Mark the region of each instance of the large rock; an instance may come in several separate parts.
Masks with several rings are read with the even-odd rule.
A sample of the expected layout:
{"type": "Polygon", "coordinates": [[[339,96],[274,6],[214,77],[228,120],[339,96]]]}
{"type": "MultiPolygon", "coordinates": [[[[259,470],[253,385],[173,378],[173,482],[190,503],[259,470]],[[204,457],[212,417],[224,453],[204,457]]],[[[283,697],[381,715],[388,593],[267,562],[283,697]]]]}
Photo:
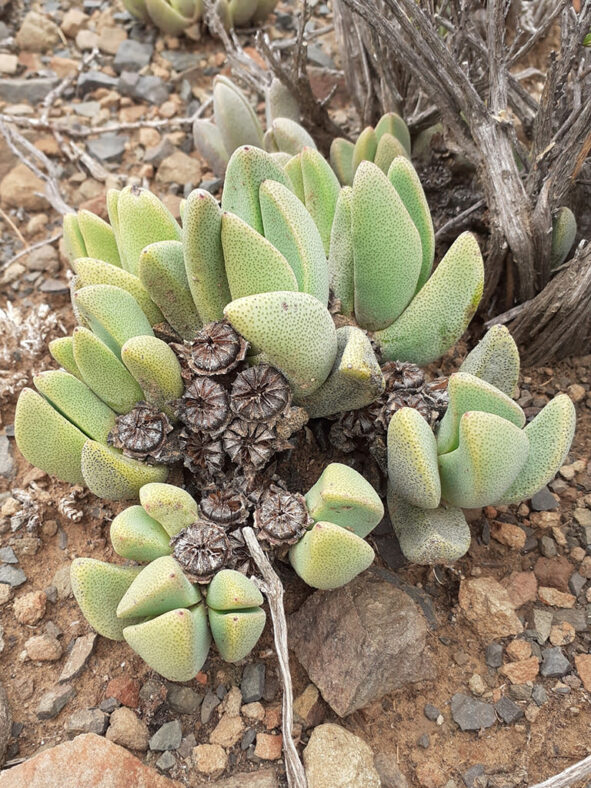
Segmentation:
{"type": "Polygon", "coordinates": [[[107,788],[107,786],[133,786],[133,788],[183,788],[181,783],[168,779],[145,765],[125,749],[95,734],[83,734],[73,740],[45,750],[19,765],[0,775],[0,788],[82,788],[107,788]]]}
{"type": "Polygon", "coordinates": [[[314,729],[303,754],[304,765],[309,788],[380,788],[381,780],[374,766],[373,753],[367,744],[360,738],[338,725],[327,723],[314,729]]]}
{"type": "Polygon", "coordinates": [[[33,105],[42,101],[52,89],[56,87],[59,82],[58,77],[39,77],[30,79],[20,78],[8,79],[4,78],[0,79],[0,99],[9,103],[20,103],[27,102],[33,105]]]}
{"type": "Polygon", "coordinates": [[[26,15],[16,36],[16,42],[20,49],[35,52],[42,52],[53,48],[60,40],[60,34],[59,29],[55,23],[47,17],[35,11],[30,11],[26,15]]]}
{"type": "Polygon", "coordinates": [[[4,207],[15,208],[23,208],[28,211],[38,211],[46,209],[48,205],[47,200],[43,196],[45,185],[25,164],[17,164],[2,180],[0,184],[0,201],[4,207]]]}
{"type": "Polygon", "coordinates": [[[491,577],[468,578],[461,582],[459,593],[459,604],[466,617],[471,623],[482,639],[488,641],[521,633],[523,628],[507,591],[497,580],[491,577]]]}
{"type": "Polygon", "coordinates": [[[271,769],[263,769],[259,771],[247,773],[237,773],[230,777],[213,782],[201,782],[196,784],[194,788],[209,788],[214,785],[217,788],[278,788],[278,782],[275,772],[271,769]]]}
{"type": "Polygon", "coordinates": [[[290,647],[326,701],[338,715],[345,716],[379,699],[389,692],[408,684],[436,677],[433,662],[426,648],[427,625],[423,614],[407,594],[388,581],[389,573],[381,572],[379,576],[370,570],[340,589],[315,592],[289,620],[290,647]]]}

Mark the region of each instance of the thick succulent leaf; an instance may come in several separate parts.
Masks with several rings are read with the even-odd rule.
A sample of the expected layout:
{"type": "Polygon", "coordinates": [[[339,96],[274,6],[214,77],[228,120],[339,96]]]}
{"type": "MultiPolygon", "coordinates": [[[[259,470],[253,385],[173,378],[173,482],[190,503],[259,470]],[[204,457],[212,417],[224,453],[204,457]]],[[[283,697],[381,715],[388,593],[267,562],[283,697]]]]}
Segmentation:
{"type": "Polygon", "coordinates": [[[129,372],[113,352],[97,337],[89,330],[82,327],[77,327],[72,334],[74,359],[84,381],[94,393],[114,411],[121,414],[129,412],[137,402],[143,399],[144,395],[141,388],[129,372]]]}
{"type": "Polygon", "coordinates": [[[116,610],[120,600],[141,570],[141,567],[123,566],[104,562],[89,558],[74,558],[70,568],[70,577],[73,594],[83,614],[93,629],[100,635],[115,640],[123,640],[123,626],[127,625],[117,619],[116,610]]]}
{"type": "Polygon", "coordinates": [[[384,360],[410,361],[418,365],[430,363],[440,357],[460,338],[477,309],[483,292],[484,268],[481,253],[473,234],[463,233],[456,240],[427,282],[414,298],[401,317],[385,330],[377,332],[374,337],[380,348],[384,360]]]}
{"type": "Polygon", "coordinates": [[[380,522],[384,514],[384,507],[379,496],[370,483],[358,472],[346,465],[339,463],[329,463],[317,481],[305,495],[306,505],[310,514],[316,522],[323,521],[333,523],[363,538],[369,534],[380,522]]]}
{"type": "Polygon", "coordinates": [[[229,156],[239,147],[243,145],[250,145],[262,147],[263,133],[259,120],[244,93],[229,79],[219,75],[214,82],[213,97],[214,117],[216,126],[223,141],[226,150],[229,156]]]}
{"type": "Polygon", "coordinates": [[[343,586],[371,565],[375,553],[368,543],[354,533],[331,522],[318,522],[289,550],[289,558],[293,568],[301,579],[312,587],[323,590],[327,590],[343,586]]]}
{"type": "Polygon", "coordinates": [[[524,432],[529,442],[529,453],[525,463],[509,488],[503,492],[501,503],[517,503],[531,497],[553,478],[566,459],[575,432],[576,416],[574,405],[567,395],[560,394],[545,406],[535,418],[525,427],[524,432]]]}
{"type": "Polygon", "coordinates": [[[179,398],[184,390],[180,364],[176,355],[169,345],[156,337],[134,337],[126,342],[121,351],[122,362],[141,387],[146,401],[163,411],[174,420],[174,409],[169,405],[170,401],[179,398]]]}
{"type": "Polygon", "coordinates": [[[120,228],[118,212],[118,202],[121,191],[117,189],[112,188],[107,190],[106,199],[106,204],[109,221],[114,233],[120,257],[121,265],[124,269],[126,266],[120,241],[120,228]]]}
{"type": "Polygon", "coordinates": [[[374,160],[375,165],[385,174],[387,174],[391,164],[395,158],[407,156],[406,150],[400,141],[389,133],[385,133],[379,140],[374,160]]]}
{"type": "Polygon", "coordinates": [[[518,348],[509,331],[505,326],[496,325],[491,328],[468,355],[460,367],[460,372],[468,373],[484,380],[496,387],[510,397],[514,396],[517,386],[520,368],[520,361],[518,348]]]}
{"type": "Polygon", "coordinates": [[[337,201],[331,233],[330,249],[328,259],[329,283],[334,296],[341,301],[340,313],[350,316],[354,314],[354,250],[352,230],[352,215],[351,217],[353,192],[351,187],[345,186],[341,190],[337,201]]]}
{"type": "Polygon", "coordinates": [[[385,384],[383,374],[368,337],[361,329],[353,326],[343,326],[337,330],[337,354],[330,374],[321,387],[308,397],[301,400],[301,404],[307,411],[311,418],[325,417],[341,412],[365,407],[376,400],[384,390],[385,384]]]}
{"type": "Polygon", "coordinates": [[[259,607],[251,609],[222,612],[212,609],[208,610],[210,628],[216,646],[222,658],[227,662],[237,662],[245,658],[252,651],[259,639],[264,629],[266,620],[266,613],[259,607]]]}
{"type": "Polygon", "coordinates": [[[357,139],[354,146],[352,158],[352,172],[354,177],[361,162],[366,161],[373,162],[376,154],[378,141],[375,131],[373,127],[367,126],[361,133],[357,139]]]}
{"type": "Polygon", "coordinates": [[[164,555],[154,560],[142,569],[120,601],[117,610],[117,617],[125,619],[133,617],[155,616],[180,607],[190,607],[198,603],[201,599],[201,595],[197,588],[188,580],[177,561],[170,555],[164,555]]]}
{"type": "Polygon", "coordinates": [[[435,251],[435,235],[430,210],[418,174],[409,160],[399,156],[393,160],[388,171],[388,178],[396,190],[419,232],[422,248],[422,263],[416,290],[421,289],[429,277],[432,269],[435,251]]]}
{"type": "Polygon", "coordinates": [[[382,171],[369,161],[363,161],[357,170],[353,185],[352,210],[352,230],[354,250],[354,278],[355,312],[358,324],[369,330],[378,330],[390,325],[402,312],[409,303],[416,289],[422,261],[422,249],[420,237],[416,227],[397,192],[382,171]]]}
{"type": "Polygon", "coordinates": [[[396,113],[391,112],[383,115],[378,122],[375,128],[376,136],[379,142],[385,134],[391,135],[400,141],[406,152],[407,157],[410,158],[411,146],[411,142],[410,133],[406,124],[402,118],[396,113]]]}
{"type": "Polygon", "coordinates": [[[268,180],[261,185],[259,196],[265,237],[287,260],[296,278],[299,290],[314,296],[326,306],[328,302],[329,289],[327,264],[321,237],[313,219],[299,199],[286,187],[275,181],[268,180]]]}
{"type": "Polygon", "coordinates": [[[283,166],[284,171],[289,180],[289,187],[300,200],[301,202],[305,203],[304,184],[301,163],[301,154],[291,157],[288,163],[283,166]]]}
{"type": "Polygon", "coordinates": [[[513,482],[526,462],[529,450],[529,441],[525,432],[507,420],[495,414],[477,411],[464,413],[460,421],[458,448],[439,457],[442,496],[450,505],[465,508],[477,508],[495,503],[513,482]]]}
{"type": "Polygon", "coordinates": [[[354,144],[344,138],[334,138],[331,144],[330,151],[330,163],[339,180],[342,185],[351,186],[353,181],[354,172],[353,167],[353,162],[354,144]]]}
{"type": "Polygon", "coordinates": [[[123,0],[123,4],[127,11],[133,16],[145,22],[149,22],[150,18],[146,7],[145,0],[123,0]]]}
{"type": "Polygon", "coordinates": [[[183,608],[167,612],[157,617],[133,626],[126,626],[123,631],[124,638],[131,647],[151,668],[170,681],[183,682],[193,679],[204,664],[210,647],[211,639],[208,627],[205,605],[199,604],[190,609],[183,608]]]}
{"type": "Polygon", "coordinates": [[[258,0],[229,0],[229,11],[232,22],[232,26],[235,27],[248,24],[257,10],[258,0]]]}
{"type": "Polygon", "coordinates": [[[196,149],[200,155],[208,164],[214,174],[219,177],[223,177],[229,160],[230,155],[226,149],[218,128],[210,121],[202,118],[198,118],[194,121],[193,128],[193,136],[196,149]]]}
{"type": "Polygon", "coordinates": [[[181,229],[168,208],[151,191],[134,186],[127,186],[119,193],[117,201],[117,213],[118,229],[114,228],[117,238],[123,267],[137,276],[140,254],[147,245],[160,241],[170,240],[181,241],[181,229]]]}
{"type": "Polygon", "coordinates": [[[231,157],[227,169],[221,205],[223,210],[236,215],[260,234],[264,232],[259,200],[259,193],[260,185],[266,180],[275,180],[289,187],[289,181],[281,166],[274,162],[270,154],[258,148],[249,146],[244,146],[237,149],[231,157]]]}
{"type": "Polygon", "coordinates": [[[174,485],[158,483],[150,483],[141,488],[139,495],[140,502],[147,513],[163,527],[170,537],[172,537],[199,519],[199,509],[195,501],[188,492],[174,485]]]}
{"type": "Polygon", "coordinates": [[[83,237],[79,227],[77,214],[71,213],[64,215],[62,224],[64,245],[66,255],[71,266],[75,271],[75,260],[81,257],[87,257],[87,252],[83,237]]]}
{"type": "Polygon", "coordinates": [[[408,407],[403,407],[394,414],[389,424],[387,436],[388,462],[388,476],[393,492],[413,506],[428,509],[437,509],[441,498],[441,488],[438,465],[436,440],[431,428],[418,410],[408,407]]]}
{"type": "Polygon", "coordinates": [[[173,36],[177,36],[184,32],[192,21],[183,16],[171,6],[167,0],[145,0],[146,7],[148,11],[151,21],[165,34],[173,36]]]}
{"type": "Polygon", "coordinates": [[[275,118],[267,133],[271,134],[275,150],[288,153],[293,156],[299,153],[306,147],[316,149],[316,145],[313,139],[303,126],[295,121],[285,117],[275,118]]]}
{"type": "Polygon", "coordinates": [[[203,5],[202,0],[169,0],[169,1],[173,8],[183,16],[190,20],[194,20],[200,17],[203,11],[203,5]]]}
{"type": "Polygon", "coordinates": [[[120,348],[129,338],[140,335],[154,336],[150,323],[138,303],[129,292],[118,287],[110,285],[90,285],[77,290],[74,296],[74,300],[81,313],[91,326],[92,330],[116,355],[120,357],[120,348]]]}
{"type": "Polygon", "coordinates": [[[48,347],[50,354],[59,365],[69,373],[82,380],[82,376],[75,361],[73,347],[73,340],[71,336],[57,338],[49,342],[48,347]]]}
{"type": "Polygon", "coordinates": [[[137,498],[141,487],[150,482],[165,482],[169,471],[165,466],[155,465],[148,465],[126,457],[109,447],[94,441],[88,440],[83,447],[81,459],[82,473],[86,484],[91,491],[99,497],[114,500],[125,500],[137,498]]]}
{"type": "Polygon", "coordinates": [[[495,414],[511,422],[521,429],[525,424],[525,415],[520,406],[500,390],[483,380],[468,373],[460,372],[452,375],[449,379],[448,385],[449,405],[439,427],[437,435],[437,450],[439,454],[444,454],[457,448],[459,439],[459,425],[462,415],[469,411],[483,411],[495,414]]]}
{"type": "Polygon", "coordinates": [[[73,424],[56,411],[46,399],[31,389],[25,388],[20,394],[15,411],[14,426],[16,443],[23,456],[32,464],[49,474],[72,484],[85,484],[81,469],[81,460],[82,448],[88,437],[73,424]]]}
{"type": "Polygon", "coordinates": [[[164,321],[164,317],[161,311],[151,298],[149,294],[139,278],[125,270],[98,259],[84,257],[76,261],[76,270],[81,287],[92,285],[113,285],[129,292],[137,302],[148,319],[149,323],[153,326],[164,321]]]}
{"type": "Polygon", "coordinates": [[[257,607],[263,604],[263,596],[253,581],[240,572],[233,570],[225,569],[218,572],[214,577],[208,587],[206,600],[209,607],[219,611],[231,611],[257,607]]]}
{"type": "Polygon", "coordinates": [[[264,21],[269,14],[273,12],[277,4],[278,0],[258,0],[257,8],[252,18],[251,22],[256,25],[264,21]]]}
{"type": "Polygon", "coordinates": [[[232,325],[253,346],[253,351],[261,354],[263,360],[280,370],[288,381],[296,397],[303,397],[312,393],[321,386],[331,371],[337,351],[337,341],[336,330],[329,312],[317,299],[308,294],[282,291],[255,295],[232,301],[225,309],[225,315],[232,325]]]}
{"type": "Polygon", "coordinates": [[[83,209],[78,212],[78,226],[83,238],[87,253],[85,257],[95,258],[117,267],[121,267],[121,261],[114,232],[111,226],[101,218],[92,212],[83,209]]]}
{"type": "MultiPolygon", "coordinates": [[[[266,90],[265,95],[266,125],[269,127],[276,118],[288,118],[295,122],[299,122],[300,118],[300,110],[297,100],[289,89],[275,76],[266,90]]],[[[275,0],[271,0],[270,4],[275,2],[275,0]]]]}
{"type": "Polygon", "coordinates": [[[116,415],[85,383],[67,372],[59,370],[50,370],[41,373],[34,378],[34,384],[38,391],[52,404],[55,409],[87,435],[95,440],[106,443],[108,434],[115,425],[116,415]]]}
{"type": "Polygon", "coordinates": [[[280,251],[262,235],[237,216],[230,213],[223,213],[222,219],[221,239],[231,296],[233,300],[259,293],[265,293],[279,290],[284,291],[298,291],[297,278],[288,261],[280,251]]]}
{"type": "Polygon", "coordinates": [[[140,504],[127,508],[115,517],[111,524],[110,531],[110,537],[113,548],[117,554],[127,559],[143,563],[171,554],[172,550],[169,544],[169,536],[159,523],[148,515],[140,504]]]}
{"type": "Polygon", "coordinates": [[[550,266],[552,270],[556,269],[565,261],[572,246],[575,240],[577,231],[577,224],[576,219],[572,211],[568,207],[564,206],[558,210],[552,224],[552,232],[551,249],[550,266]]]}
{"type": "Polygon", "coordinates": [[[339,181],[329,164],[319,152],[315,149],[308,147],[301,152],[301,166],[304,189],[304,204],[312,217],[319,231],[324,247],[326,257],[329,252],[332,226],[337,202],[340,191],[339,181]]]}
{"type": "Polygon", "coordinates": [[[283,168],[291,161],[293,157],[289,154],[284,152],[278,151],[271,154],[273,161],[283,168]]]}
{"type": "Polygon", "coordinates": [[[388,509],[393,528],[405,558],[412,563],[427,565],[453,562],[464,556],[470,546],[471,536],[469,527],[461,509],[441,506],[435,509],[426,509],[412,505],[397,495],[389,487],[388,494],[388,509]]]}
{"type": "MultiPolygon", "coordinates": [[[[420,160],[424,163],[429,160],[432,154],[432,147],[434,138],[439,138],[443,139],[444,133],[442,123],[437,123],[420,132],[415,138],[412,148],[412,158],[420,160]]],[[[437,147],[441,147],[439,144],[437,147]]]]}
{"type": "Polygon", "coordinates": [[[221,239],[221,225],[222,211],[213,196],[204,190],[195,190],[188,196],[183,223],[183,247],[188,284],[199,315],[204,324],[222,319],[224,306],[232,299],[226,275],[221,239]]]}
{"type": "Polygon", "coordinates": [[[178,334],[185,339],[191,340],[203,325],[192,298],[186,273],[182,242],[174,241],[163,241],[147,245],[140,255],[138,266],[138,276],[154,302],[159,306],[167,321],[178,334]]]}

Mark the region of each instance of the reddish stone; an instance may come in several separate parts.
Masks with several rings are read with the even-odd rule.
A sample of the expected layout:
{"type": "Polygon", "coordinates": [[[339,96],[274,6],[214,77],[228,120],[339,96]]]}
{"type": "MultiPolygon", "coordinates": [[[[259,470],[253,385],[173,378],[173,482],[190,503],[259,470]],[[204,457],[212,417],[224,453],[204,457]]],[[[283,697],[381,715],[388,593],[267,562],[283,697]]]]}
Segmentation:
{"type": "Polygon", "coordinates": [[[575,656],[575,666],[584,687],[589,692],[591,692],[591,654],[579,654],[575,656]]]}
{"type": "Polygon", "coordinates": [[[106,698],[112,697],[118,700],[122,704],[131,708],[137,708],[139,704],[139,698],[140,682],[130,677],[120,676],[110,680],[107,686],[105,693],[106,698]]]}
{"type": "Polygon", "coordinates": [[[195,678],[198,683],[202,685],[207,685],[208,681],[208,676],[205,672],[200,671],[196,674],[195,678]]]}
{"type": "Polygon", "coordinates": [[[520,550],[524,547],[526,539],[525,531],[518,526],[513,524],[500,521],[493,521],[491,524],[491,536],[497,541],[514,549],[520,550]]]}
{"type": "Polygon", "coordinates": [[[45,750],[2,774],[0,781],[1,788],[82,788],[105,788],[105,786],[134,786],[134,788],[183,788],[182,784],[162,776],[155,770],[146,766],[138,759],[125,749],[95,734],[84,734],[78,736],[73,740],[45,750]]]}
{"type": "Polygon", "coordinates": [[[568,593],[568,581],[573,572],[573,567],[569,560],[564,556],[559,556],[551,558],[541,557],[536,561],[534,568],[534,572],[540,586],[552,587],[568,593]]]}
{"type": "Polygon", "coordinates": [[[276,728],[280,728],[282,723],[282,707],[279,705],[267,707],[265,714],[264,723],[267,730],[271,730],[276,728]]]}
{"type": "Polygon", "coordinates": [[[537,582],[535,574],[530,571],[512,572],[512,573],[502,580],[502,584],[506,589],[510,599],[514,606],[518,608],[530,601],[534,601],[537,597],[537,582]]]}
{"type": "Polygon", "coordinates": [[[573,608],[576,600],[572,594],[563,592],[556,589],[557,588],[541,586],[538,590],[538,598],[547,605],[562,608],[573,608]]]}
{"type": "Polygon", "coordinates": [[[262,733],[258,733],[256,739],[255,755],[260,758],[266,760],[277,760],[281,758],[282,750],[282,735],[277,733],[277,735],[262,733]]]}
{"type": "Polygon", "coordinates": [[[499,670],[503,675],[507,677],[512,684],[524,684],[530,681],[534,681],[539,671],[539,663],[537,657],[533,656],[528,659],[516,662],[506,664],[499,670]]]}

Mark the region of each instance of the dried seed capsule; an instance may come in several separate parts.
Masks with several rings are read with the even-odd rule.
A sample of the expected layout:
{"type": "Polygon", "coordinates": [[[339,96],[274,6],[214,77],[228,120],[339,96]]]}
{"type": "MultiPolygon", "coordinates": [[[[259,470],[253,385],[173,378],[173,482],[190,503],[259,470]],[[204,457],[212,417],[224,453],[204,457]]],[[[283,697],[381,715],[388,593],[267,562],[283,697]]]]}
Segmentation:
{"type": "Polygon", "coordinates": [[[208,323],[198,333],[193,341],[187,345],[174,347],[177,350],[181,350],[188,368],[196,375],[220,375],[225,374],[233,369],[245,358],[248,344],[226,321],[208,323]]]}
{"type": "Polygon", "coordinates": [[[201,499],[200,506],[201,512],[207,519],[222,526],[235,526],[246,521],[249,514],[246,497],[241,493],[231,488],[224,489],[216,489],[201,499]]]}
{"type": "Polygon", "coordinates": [[[308,512],[304,498],[301,494],[287,492],[273,485],[265,494],[254,513],[254,522],[258,538],[269,542],[274,545],[285,544],[293,544],[299,540],[313,521],[308,512]]]}
{"type": "Polygon", "coordinates": [[[160,451],[165,443],[167,436],[173,429],[166,415],[145,402],[140,402],[128,413],[117,417],[116,424],[109,436],[109,444],[122,451],[128,456],[139,459],[143,459],[160,451]]]}
{"type": "Polygon", "coordinates": [[[249,423],[236,418],[226,430],[223,437],[223,448],[233,462],[243,467],[261,468],[270,460],[276,450],[276,434],[263,423],[249,423]]]}
{"type": "Polygon", "coordinates": [[[200,473],[210,477],[222,472],[225,460],[224,451],[221,440],[212,438],[210,434],[199,432],[190,433],[184,432],[179,435],[180,448],[184,455],[184,463],[188,469],[194,473],[200,473]]]}
{"type": "Polygon", "coordinates": [[[221,384],[207,377],[201,377],[194,380],[186,389],[181,399],[176,402],[176,412],[181,421],[193,431],[213,432],[220,429],[228,419],[229,413],[228,394],[221,384]]]}
{"type": "Polygon", "coordinates": [[[394,361],[385,363],[382,367],[382,371],[386,382],[386,391],[389,392],[401,389],[416,389],[421,387],[425,381],[425,374],[423,370],[414,364],[407,362],[402,362],[394,361]]]}
{"type": "Polygon", "coordinates": [[[224,567],[230,558],[231,548],[229,540],[221,526],[203,520],[199,520],[174,536],[170,541],[170,545],[173,549],[173,555],[192,582],[208,583],[215,573],[224,567]]]}
{"type": "Polygon", "coordinates": [[[289,405],[291,398],[291,393],[289,385],[281,373],[273,367],[264,364],[249,368],[237,374],[233,384],[231,392],[230,406],[234,414],[247,421],[269,421],[282,414],[289,405]]]}

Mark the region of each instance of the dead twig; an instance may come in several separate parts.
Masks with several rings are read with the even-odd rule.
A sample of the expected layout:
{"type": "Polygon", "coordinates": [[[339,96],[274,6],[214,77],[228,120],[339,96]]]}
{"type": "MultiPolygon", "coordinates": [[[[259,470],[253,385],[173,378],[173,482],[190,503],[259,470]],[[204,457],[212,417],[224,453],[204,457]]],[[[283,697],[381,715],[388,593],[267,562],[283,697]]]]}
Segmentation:
{"type": "Polygon", "coordinates": [[[28,246],[16,254],[7,261],[3,263],[0,269],[6,268],[19,259],[37,249],[43,246],[52,244],[59,240],[62,236],[62,232],[61,230],[53,236],[28,246]]]}

